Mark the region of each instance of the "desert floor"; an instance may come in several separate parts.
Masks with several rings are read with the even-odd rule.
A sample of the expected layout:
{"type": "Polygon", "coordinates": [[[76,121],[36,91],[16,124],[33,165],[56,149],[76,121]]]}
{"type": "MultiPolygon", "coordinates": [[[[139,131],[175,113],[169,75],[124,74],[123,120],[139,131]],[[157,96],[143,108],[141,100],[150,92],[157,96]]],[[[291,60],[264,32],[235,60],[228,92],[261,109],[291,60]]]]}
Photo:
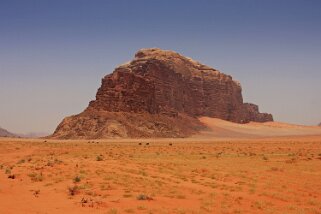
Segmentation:
{"type": "Polygon", "coordinates": [[[0,139],[0,212],[5,214],[14,213],[321,213],[321,136],[297,136],[295,137],[280,137],[253,139],[195,139],[123,140],[66,141],[31,139],[0,139]]]}

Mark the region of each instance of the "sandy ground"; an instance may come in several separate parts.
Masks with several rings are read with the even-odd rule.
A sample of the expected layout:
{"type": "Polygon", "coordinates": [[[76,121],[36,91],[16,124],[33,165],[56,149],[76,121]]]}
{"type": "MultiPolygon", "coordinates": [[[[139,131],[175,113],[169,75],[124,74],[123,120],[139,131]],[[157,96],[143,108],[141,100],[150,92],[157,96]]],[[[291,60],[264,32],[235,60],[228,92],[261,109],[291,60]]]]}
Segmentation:
{"type": "Polygon", "coordinates": [[[202,136],[186,139],[140,139],[73,141],[41,140],[37,139],[0,139],[0,213],[153,213],[321,213],[321,135],[315,127],[305,127],[276,123],[239,125],[221,121],[203,121],[212,124],[211,128],[202,136]],[[275,135],[270,134],[274,130],[275,135]]]}
{"type": "Polygon", "coordinates": [[[245,124],[240,124],[213,118],[203,117],[199,120],[209,128],[200,134],[193,137],[198,138],[257,138],[264,137],[287,136],[300,136],[317,135],[321,135],[321,126],[307,126],[290,124],[278,122],[270,122],[260,123],[252,122],[245,124]]]}

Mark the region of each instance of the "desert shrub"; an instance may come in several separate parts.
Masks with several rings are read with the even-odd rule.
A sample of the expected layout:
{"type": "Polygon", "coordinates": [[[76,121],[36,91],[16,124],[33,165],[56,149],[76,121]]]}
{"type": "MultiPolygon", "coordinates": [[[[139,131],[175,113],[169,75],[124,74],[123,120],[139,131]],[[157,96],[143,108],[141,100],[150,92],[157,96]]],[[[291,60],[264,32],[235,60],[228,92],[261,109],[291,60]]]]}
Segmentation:
{"type": "Polygon", "coordinates": [[[136,207],[138,208],[136,209],[141,210],[146,210],[146,207],[142,205],[140,205],[136,207]]]}
{"type": "Polygon", "coordinates": [[[139,173],[139,174],[143,176],[147,176],[148,175],[144,170],[140,170],[139,173]]]}
{"type": "Polygon", "coordinates": [[[103,161],[103,156],[102,155],[98,155],[96,158],[96,161],[103,161]]]}
{"type": "Polygon", "coordinates": [[[137,196],[137,200],[153,200],[153,198],[152,197],[145,194],[140,194],[137,196]]]}
{"type": "Polygon", "coordinates": [[[133,196],[130,194],[124,194],[123,197],[125,198],[129,198],[133,196]]]}
{"type": "Polygon", "coordinates": [[[74,183],[77,183],[81,181],[81,177],[77,175],[77,177],[76,175],[73,179],[74,183]]]}
{"type": "Polygon", "coordinates": [[[111,208],[108,213],[109,214],[117,214],[118,212],[116,208],[111,208]]]}
{"type": "Polygon", "coordinates": [[[49,160],[46,165],[52,167],[54,166],[54,162],[49,160]]]}
{"type": "Polygon", "coordinates": [[[11,179],[15,179],[15,175],[11,174],[13,175],[9,175],[8,178],[11,179]]]}
{"type": "Polygon", "coordinates": [[[124,210],[126,213],[135,213],[135,211],[133,209],[129,208],[128,208],[124,210]]]}
{"type": "Polygon", "coordinates": [[[77,194],[79,191],[79,189],[77,185],[73,185],[75,186],[69,187],[68,188],[69,195],[73,196],[77,194]]]}
{"type": "Polygon", "coordinates": [[[21,164],[26,162],[24,161],[26,160],[22,159],[18,161],[17,164],[21,164]]]}
{"type": "Polygon", "coordinates": [[[11,174],[11,170],[12,169],[8,168],[5,170],[5,174],[11,174]]]}
{"type": "Polygon", "coordinates": [[[40,190],[34,190],[33,196],[34,195],[36,197],[38,197],[40,193],[40,190]]]}
{"type": "Polygon", "coordinates": [[[43,181],[43,174],[42,173],[36,174],[38,173],[31,173],[27,175],[31,178],[31,180],[35,182],[39,182],[43,181]]]}

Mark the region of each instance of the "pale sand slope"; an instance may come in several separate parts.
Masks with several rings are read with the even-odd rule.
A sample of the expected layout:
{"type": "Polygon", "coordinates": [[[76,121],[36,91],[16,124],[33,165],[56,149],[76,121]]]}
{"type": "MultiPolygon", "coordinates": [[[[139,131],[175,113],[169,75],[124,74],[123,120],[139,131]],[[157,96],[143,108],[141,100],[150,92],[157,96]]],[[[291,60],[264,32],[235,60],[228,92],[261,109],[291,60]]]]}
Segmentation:
{"type": "Polygon", "coordinates": [[[321,135],[321,128],[317,126],[310,126],[296,125],[278,122],[268,122],[262,123],[252,122],[245,124],[240,124],[227,121],[215,118],[201,117],[200,121],[206,125],[208,129],[201,132],[200,134],[193,136],[193,138],[210,138],[214,137],[233,138],[250,138],[265,137],[292,136],[315,135],[321,135]]]}

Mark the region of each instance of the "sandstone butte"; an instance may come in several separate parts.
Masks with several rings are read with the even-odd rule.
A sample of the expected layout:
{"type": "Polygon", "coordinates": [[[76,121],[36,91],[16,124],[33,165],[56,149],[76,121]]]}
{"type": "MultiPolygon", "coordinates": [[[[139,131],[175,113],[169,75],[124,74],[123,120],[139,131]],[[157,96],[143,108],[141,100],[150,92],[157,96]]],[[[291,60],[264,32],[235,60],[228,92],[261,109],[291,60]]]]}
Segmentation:
{"type": "Polygon", "coordinates": [[[247,123],[251,121],[260,122],[273,121],[272,114],[260,113],[257,105],[243,102],[241,85],[230,76],[222,73],[215,69],[202,64],[190,58],[181,55],[175,52],[156,48],[139,50],[132,61],[119,66],[110,74],[104,77],[96,95],[96,99],[90,102],[88,107],[80,114],[67,117],[60,123],[51,137],[65,139],[85,139],[130,137],[135,138],[144,137],[186,137],[195,134],[199,131],[206,128],[197,118],[203,116],[223,119],[238,123],[247,123]]]}

